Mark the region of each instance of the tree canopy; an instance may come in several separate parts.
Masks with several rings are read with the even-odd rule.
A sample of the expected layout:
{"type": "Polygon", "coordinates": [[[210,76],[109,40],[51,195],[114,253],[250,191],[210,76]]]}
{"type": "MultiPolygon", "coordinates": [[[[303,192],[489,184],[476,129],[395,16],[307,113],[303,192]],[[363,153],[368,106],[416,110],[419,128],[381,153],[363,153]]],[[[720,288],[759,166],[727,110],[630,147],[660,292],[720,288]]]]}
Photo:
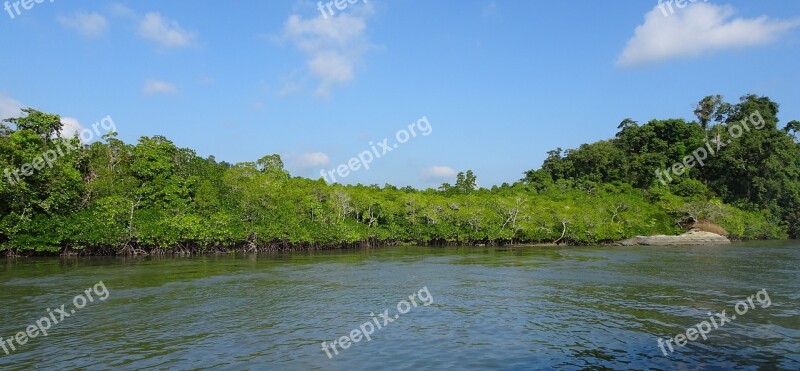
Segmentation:
{"type": "Polygon", "coordinates": [[[800,236],[800,147],[791,132],[798,130],[797,120],[778,128],[778,105],[765,97],[747,95],[734,105],[715,98],[701,100],[697,112],[700,123],[677,119],[652,120],[641,126],[631,119],[623,120],[615,137],[568,150],[552,149],[539,169],[527,171],[522,180],[485,189],[471,170],[458,173],[455,185],[444,184],[438,189],[419,190],[408,187],[327,184],[324,180],[294,177],[286,171],[279,155],[269,154],[253,162],[231,164],[197,156],[193,150],[178,147],[164,136],[141,137],[135,144],[124,143],[112,132],[93,144],[82,147],[76,138],[60,138],[61,117],[26,108],[23,117],[7,120],[12,126],[0,125],[0,166],[5,171],[0,188],[0,250],[11,254],[66,253],[120,254],[316,248],[407,243],[428,244],[499,244],[554,241],[578,244],[597,244],[639,235],[681,232],[680,222],[688,217],[715,220],[737,238],[780,238],[800,236]],[[706,144],[711,137],[731,142],[668,184],[659,184],[654,171],[670,167],[706,144]],[[12,173],[44,154],[67,144],[76,150],[61,155],[51,163],[16,179],[12,173]],[[727,129],[756,112],[763,114],[764,126],[733,139],[727,129]]]}

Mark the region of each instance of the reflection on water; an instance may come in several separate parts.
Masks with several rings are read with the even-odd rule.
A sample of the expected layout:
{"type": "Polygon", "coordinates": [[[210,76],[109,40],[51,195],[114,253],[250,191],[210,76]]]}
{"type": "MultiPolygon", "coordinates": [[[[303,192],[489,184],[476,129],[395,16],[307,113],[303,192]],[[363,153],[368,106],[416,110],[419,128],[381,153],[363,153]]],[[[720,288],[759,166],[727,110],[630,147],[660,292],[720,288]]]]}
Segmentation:
{"type": "Polygon", "coordinates": [[[792,242],[761,242],[718,247],[492,248],[445,248],[407,247],[249,256],[10,259],[0,260],[0,337],[9,338],[41,317],[47,308],[60,305],[102,279],[111,296],[103,303],[93,303],[51,330],[49,336],[32,339],[9,356],[0,351],[0,369],[58,368],[191,369],[405,369],[421,367],[468,369],[612,368],[617,369],[733,368],[800,369],[800,245],[792,242]],[[752,310],[723,327],[665,357],[658,348],[657,337],[675,336],[708,317],[707,312],[733,311],[735,303],[765,288],[773,305],[752,310]],[[320,348],[323,341],[331,342],[390,307],[426,286],[436,302],[415,308],[372,336],[371,341],[361,340],[330,360],[320,348]]]}

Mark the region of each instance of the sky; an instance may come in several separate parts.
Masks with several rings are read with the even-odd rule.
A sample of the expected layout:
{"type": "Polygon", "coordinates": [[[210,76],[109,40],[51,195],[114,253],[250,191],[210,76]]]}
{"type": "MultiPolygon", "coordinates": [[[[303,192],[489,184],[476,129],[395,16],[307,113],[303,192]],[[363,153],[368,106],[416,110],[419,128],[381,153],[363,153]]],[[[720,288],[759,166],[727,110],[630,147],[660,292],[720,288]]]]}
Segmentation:
{"type": "Polygon", "coordinates": [[[59,114],[72,133],[111,116],[121,140],[133,144],[142,136],[162,135],[202,156],[232,163],[254,161],[266,155],[279,153],[291,174],[318,179],[323,171],[329,181],[428,188],[455,182],[456,172],[473,170],[481,187],[518,181],[526,170],[539,168],[548,151],[611,138],[624,117],[644,123],[652,119],[693,118],[693,105],[706,95],[720,94],[733,103],[746,94],[766,95],[781,104],[781,124],[800,117],[800,1],[701,1],[665,4],[654,0],[620,1],[434,1],[426,2],[362,0],[331,2],[299,1],[170,1],[26,0],[18,4],[1,0],[0,30],[5,46],[0,64],[0,118],[16,117],[23,106],[59,114]],[[344,177],[332,171],[360,155],[366,164],[344,177]]]}

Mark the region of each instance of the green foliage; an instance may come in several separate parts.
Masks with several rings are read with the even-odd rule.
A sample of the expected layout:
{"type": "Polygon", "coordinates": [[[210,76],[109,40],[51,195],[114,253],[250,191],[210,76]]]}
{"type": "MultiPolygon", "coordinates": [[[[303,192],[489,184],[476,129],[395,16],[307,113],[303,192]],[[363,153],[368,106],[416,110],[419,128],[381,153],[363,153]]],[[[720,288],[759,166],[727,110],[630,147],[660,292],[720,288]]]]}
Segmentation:
{"type": "Polygon", "coordinates": [[[81,146],[76,139],[59,139],[60,117],[28,109],[24,117],[8,120],[14,127],[0,125],[0,166],[13,171],[48,151],[67,146],[74,148],[47,166],[15,182],[0,181],[0,250],[55,252],[65,249],[127,253],[141,249],[162,250],[285,247],[329,247],[361,244],[412,243],[435,244],[492,244],[554,241],[578,244],[597,244],[639,235],[680,233],[679,221],[689,217],[712,219],[728,230],[735,239],[797,237],[800,230],[800,149],[790,132],[799,129],[796,121],[778,130],[777,105],[765,97],[747,96],[734,106],[713,97],[700,104],[697,114],[705,124],[678,119],[652,120],[643,126],[628,118],[621,123],[616,138],[583,145],[574,150],[551,150],[540,169],[528,171],[521,181],[487,189],[480,188],[472,170],[459,173],[454,185],[444,184],[439,190],[335,184],[290,176],[278,154],[235,165],[202,158],[160,136],[140,138],[135,145],[125,144],[112,133],[90,146],[81,146]],[[732,143],[707,159],[705,167],[696,167],[666,186],[656,182],[655,172],[681,160],[716,135],[732,143]],[[763,113],[764,128],[751,130],[739,138],[731,138],[726,130],[757,111],[763,113]]]}
{"type": "Polygon", "coordinates": [[[653,120],[642,126],[627,118],[618,126],[620,130],[614,139],[581,145],[578,149],[563,151],[559,149],[550,152],[541,169],[527,172],[522,181],[539,189],[551,179],[557,184],[562,181],[577,184],[588,181],[594,182],[631,184],[640,189],[648,189],[658,182],[654,172],[661,169],[670,169],[675,163],[683,163],[700,148],[710,153],[701,165],[696,165],[681,176],[673,176],[668,191],[690,200],[708,200],[716,198],[745,210],[761,213],[760,216],[774,222],[776,236],[787,233],[794,238],[800,237],[798,218],[800,211],[800,148],[793,135],[800,127],[797,121],[791,121],[782,129],[778,128],[778,104],[765,97],[746,95],[736,104],[725,103],[720,96],[709,96],[700,101],[695,111],[700,122],[687,122],[681,119],[653,120]]]}
{"type": "Polygon", "coordinates": [[[61,119],[59,115],[47,114],[31,108],[26,108],[22,110],[23,116],[18,118],[10,118],[3,121],[15,124],[17,131],[29,131],[36,134],[46,141],[58,137],[61,131],[62,127],[61,119]]]}
{"type": "Polygon", "coordinates": [[[690,178],[682,178],[675,183],[671,188],[673,193],[679,196],[694,200],[706,200],[711,195],[706,185],[702,182],[698,180],[690,178]]]}

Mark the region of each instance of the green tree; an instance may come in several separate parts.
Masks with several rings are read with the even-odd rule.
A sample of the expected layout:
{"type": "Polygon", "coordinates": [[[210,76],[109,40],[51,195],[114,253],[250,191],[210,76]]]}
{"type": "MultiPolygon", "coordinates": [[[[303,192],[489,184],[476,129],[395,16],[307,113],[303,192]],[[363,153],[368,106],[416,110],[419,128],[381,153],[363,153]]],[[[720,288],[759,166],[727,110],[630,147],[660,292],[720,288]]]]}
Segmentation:
{"type": "Polygon", "coordinates": [[[458,173],[456,182],[453,188],[458,192],[464,194],[468,194],[476,189],[477,189],[477,179],[472,170],[467,170],[467,173],[461,172],[458,173]]]}
{"type": "Polygon", "coordinates": [[[25,115],[21,117],[4,119],[4,121],[14,124],[18,130],[29,130],[39,135],[47,141],[59,136],[63,125],[59,115],[43,113],[32,108],[25,108],[21,110],[25,115]]]}
{"type": "Polygon", "coordinates": [[[694,112],[698,119],[703,130],[706,130],[710,121],[714,119],[716,114],[720,111],[721,106],[723,102],[722,97],[719,95],[705,96],[696,106],[694,112]]]}
{"type": "Polygon", "coordinates": [[[637,122],[630,118],[625,118],[627,119],[622,120],[618,126],[617,125],[617,129],[623,129],[627,127],[634,126],[638,126],[638,122],[637,122]]]}
{"type": "Polygon", "coordinates": [[[800,121],[795,120],[791,120],[784,128],[784,131],[789,132],[791,132],[796,139],[796,135],[799,130],[800,132],[800,121]]]}

